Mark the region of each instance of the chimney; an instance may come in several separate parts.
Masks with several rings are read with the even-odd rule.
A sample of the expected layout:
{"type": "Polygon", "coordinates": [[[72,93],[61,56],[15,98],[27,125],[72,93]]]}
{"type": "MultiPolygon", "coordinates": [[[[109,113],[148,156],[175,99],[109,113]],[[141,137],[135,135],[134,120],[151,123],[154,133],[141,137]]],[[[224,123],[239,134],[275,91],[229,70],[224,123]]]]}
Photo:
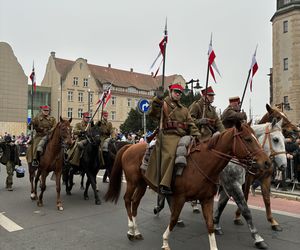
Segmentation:
{"type": "Polygon", "coordinates": [[[87,62],[89,60],[86,59],[84,59],[87,64],[87,62]]]}
{"type": "Polygon", "coordinates": [[[153,77],[154,76],[154,72],[151,72],[151,76],[153,77]]]}
{"type": "Polygon", "coordinates": [[[50,55],[54,58],[55,58],[55,53],[57,53],[53,51],[49,53],[51,54],[50,55]]]}
{"type": "Polygon", "coordinates": [[[111,68],[111,64],[109,62],[108,67],[109,68],[111,68]]]}
{"type": "Polygon", "coordinates": [[[130,68],[130,72],[133,72],[133,68],[130,68]]]}

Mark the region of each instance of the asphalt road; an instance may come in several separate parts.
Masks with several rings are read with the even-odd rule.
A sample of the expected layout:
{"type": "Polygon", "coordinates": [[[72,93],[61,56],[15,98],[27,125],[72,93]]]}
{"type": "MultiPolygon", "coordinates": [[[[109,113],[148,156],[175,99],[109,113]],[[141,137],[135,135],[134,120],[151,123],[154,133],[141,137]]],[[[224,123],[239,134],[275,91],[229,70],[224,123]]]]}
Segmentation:
{"type": "MultiPolygon", "coordinates": [[[[154,216],[153,210],[156,200],[156,194],[148,189],[141,203],[137,220],[141,232],[144,236],[144,240],[132,242],[127,239],[127,216],[122,198],[116,205],[102,201],[102,205],[95,205],[91,191],[89,201],[83,200],[83,191],[79,189],[79,179],[76,177],[72,196],[67,196],[62,189],[62,197],[65,211],[57,211],[55,204],[56,195],[54,182],[47,178],[47,189],[44,196],[44,207],[40,208],[30,198],[30,191],[27,171],[25,177],[18,179],[14,176],[14,191],[10,192],[5,190],[5,182],[6,174],[5,167],[1,164],[0,181],[0,250],[23,249],[68,249],[72,250],[87,249],[98,249],[102,250],[119,249],[147,250],[160,249],[162,244],[162,235],[168,223],[170,213],[167,208],[162,211],[159,216],[154,216]]],[[[299,249],[300,241],[300,202],[281,199],[276,199],[276,210],[274,214],[284,230],[280,232],[273,232],[265,217],[264,209],[258,209],[260,197],[258,195],[249,199],[253,206],[252,211],[254,222],[259,231],[271,250],[280,250],[285,249],[294,250],[299,249]]],[[[192,249],[209,249],[208,237],[202,214],[194,214],[188,202],[182,212],[181,217],[187,225],[183,228],[175,228],[170,237],[169,244],[173,250],[192,249]]],[[[242,226],[235,226],[232,221],[236,206],[230,203],[226,208],[222,218],[222,224],[225,235],[216,237],[219,250],[254,249],[253,242],[246,225],[242,226]]],[[[100,183],[100,196],[102,199],[108,187],[107,183],[100,183]]],[[[126,184],[123,183],[123,193],[126,184]]],[[[97,179],[101,182],[102,178],[97,179]]]]}

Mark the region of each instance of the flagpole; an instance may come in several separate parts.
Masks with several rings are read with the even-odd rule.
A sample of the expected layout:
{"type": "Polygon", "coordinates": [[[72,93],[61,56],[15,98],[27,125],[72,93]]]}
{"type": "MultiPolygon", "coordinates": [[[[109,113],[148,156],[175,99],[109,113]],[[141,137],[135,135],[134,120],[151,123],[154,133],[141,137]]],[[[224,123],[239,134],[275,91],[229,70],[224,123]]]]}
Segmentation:
{"type": "MultiPolygon", "coordinates": [[[[157,190],[158,194],[157,199],[157,207],[161,209],[160,206],[160,194],[161,194],[159,186],[160,186],[161,176],[161,161],[162,155],[161,148],[163,144],[162,130],[163,128],[163,106],[162,104],[161,110],[159,127],[158,140],[158,141],[160,145],[159,147],[156,147],[157,165],[157,190]]],[[[163,64],[162,81],[161,90],[164,94],[165,73],[165,61],[166,55],[167,35],[167,18],[166,20],[164,34],[164,39],[163,54],[162,52],[163,58],[163,64]]]]}
{"type": "Polygon", "coordinates": [[[241,99],[240,108],[242,107],[243,102],[245,95],[249,80],[251,72],[251,69],[249,69],[247,78],[244,89],[243,94],[241,99]]]}
{"type": "MultiPolygon", "coordinates": [[[[31,155],[32,159],[30,160],[33,160],[33,105],[34,101],[33,103],[34,95],[34,81],[32,81],[31,94],[31,120],[30,124],[31,134],[30,133],[31,139],[31,155]]],[[[33,60],[33,65],[32,69],[34,72],[34,62],[33,60]]],[[[35,74],[35,72],[33,73],[35,74]]],[[[35,75],[33,76],[35,77],[35,75]]]]}

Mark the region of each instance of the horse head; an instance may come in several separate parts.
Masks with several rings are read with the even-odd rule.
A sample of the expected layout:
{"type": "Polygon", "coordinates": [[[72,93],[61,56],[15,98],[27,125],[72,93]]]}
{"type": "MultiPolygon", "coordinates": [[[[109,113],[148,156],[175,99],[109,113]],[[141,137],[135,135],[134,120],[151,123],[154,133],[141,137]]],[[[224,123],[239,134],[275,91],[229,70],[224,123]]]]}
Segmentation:
{"type": "Polygon", "coordinates": [[[72,118],[68,119],[70,120],[65,120],[60,117],[60,121],[57,126],[59,127],[60,135],[63,144],[70,146],[72,143],[72,138],[71,133],[72,129],[71,126],[72,118]]]}
{"type": "Polygon", "coordinates": [[[101,141],[100,138],[100,130],[99,126],[95,126],[93,121],[92,120],[90,126],[87,130],[87,134],[86,134],[88,142],[94,145],[99,146],[101,141]]]}
{"type": "Polygon", "coordinates": [[[283,118],[278,121],[275,119],[273,119],[273,122],[264,124],[255,125],[252,127],[254,130],[256,135],[264,150],[273,162],[281,169],[283,169],[287,167],[287,161],[285,147],[285,139],[282,132],[282,128],[283,118]]]}

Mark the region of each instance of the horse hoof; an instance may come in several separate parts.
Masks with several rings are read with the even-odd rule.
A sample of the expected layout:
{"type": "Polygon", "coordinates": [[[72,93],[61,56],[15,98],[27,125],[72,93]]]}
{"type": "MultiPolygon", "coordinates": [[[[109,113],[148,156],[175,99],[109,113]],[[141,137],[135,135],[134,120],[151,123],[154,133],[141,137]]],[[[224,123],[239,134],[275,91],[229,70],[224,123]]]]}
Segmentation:
{"type": "Polygon", "coordinates": [[[273,231],[281,231],[279,232],[283,231],[282,227],[279,225],[272,225],[271,227],[273,231]]]}
{"type": "Polygon", "coordinates": [[[135,237],[135,236],[127,233],[127,236],[130,241],[134,241],[135,237]]]}
{"type": "Polygon", "coordinates": [[[140,234],[138,234],[134,236],[134,239],[137,240],[144,240],[143,236],[140,234]]]}
{"type": "Polygon", "coordinates": [[[218,235],[224,235],[224,231],[223,233],[222,229],[215,229],[215,234],[218,235]]]}
{"type": "Polygon", "coordinates": [[[30,197],[32,201],[36,200],[36,198],[35,194],[32,193],[30,196],[30,197]]]}
{"type": "Polygon", "coordinates": [[[38,208],[39,207],[43,207],[43,203],[39,201],[37,203],[38,208]]]}
{"type": "Polygon", "coordinates": [[[263,241],[255,243],[256,248],[261,249],[267,249],[268,247],[268,245],[263,241]]]}
{"type": "Polygon", "coordinates": [[[67,196],[68,195],[72,195],[71,191],[66,191],[67,196]]]}
{"type": "Polygon", "coordinates": [[[240,219],[235,219],[234,222],[234,224],[240,226],[244,225],[243,221],[240,219]]]}
{"type": "Polygon", "coordinates": [[[84,187],[82,186],[79,188],[82,190],[84,190],[84,187]]]}
{"type": "Polygon", "coordinates": [[[181,227],[185,227],[185,225],[183,221],[184,220],[178,220],[176,224],[176,226],[181,227]]]}
{"type": "Polygon", "coordinates": [[[169,247],[162,247],[163,250],[171,250],[171,248],[169,247]]]}
{"type": "Polygon", "coordinates": [[[86,196],[85,194],[84,199],[85,200],[89,200],[89,196],[86,196]]]}
{"type": "Polygon", "coordinates": [[[101,205],[101,200],[96,200],[95,203],[97,205],[101,205]]]}
{"type": "Polygon", "coordinates": [[[59,206],[56,208],[60,211],[63,211],[65,209],[61,206],[59,206]]]}
{"type": "Polygon", "coordinates": [[[200,213],[200,209],[198,208],[193,208],[193,213],[199,214],[200,213]]]}

